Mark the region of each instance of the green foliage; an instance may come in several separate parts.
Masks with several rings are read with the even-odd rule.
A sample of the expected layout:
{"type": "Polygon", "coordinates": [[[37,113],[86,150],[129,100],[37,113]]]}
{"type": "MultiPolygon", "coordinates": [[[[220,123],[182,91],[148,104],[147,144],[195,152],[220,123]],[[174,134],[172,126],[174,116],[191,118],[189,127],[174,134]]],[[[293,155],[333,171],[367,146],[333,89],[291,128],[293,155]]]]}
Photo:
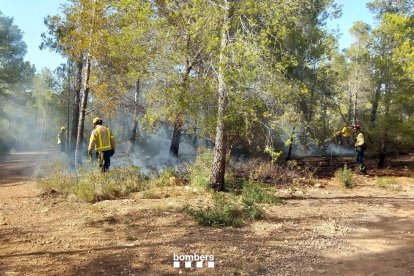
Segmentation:
{"type": "Polygon", "coordinates": [[[23,34],[19,28],[15,25],[13,25],[13,18],[5,16],[0,12],[0,59],[1,63],[0,68],[0,98],[5,91],[11,85],[18,82],[22,74],[24,64],[23,59],[26,52],[26,45],[23,40],[23,34]]]}
{"type": "Polygon", "coordinates": [[[379,177],[375,179],[375,185],[381,188],[387,189],[392,187],[397,184],[396,180],[394,178],[388,177],[379,177]]]}
{"type": "Polygon", "coordinates": [[[116,167],[110,171],[106,173],[97,172],[97,171],[86,173],[80,176],[79,181],[75,186],[74,193],[87,202],[99,201],[97,200],[113,199],[119,197],[125,196],[132,192],[143,191],[148,187],[148,181],[145,180],[141,174],[138,167],[132,166],[121,168],[116,167]]]}
{"type": "Polygon", "coordinates": [[[67,165],[59,160],[50,164],[37,169],[34,174],[34,178],[39,188],[45,192],[57,192],[61,194],[66,194],[73,193],[86,202],[93,202],[106,199],[112,199],[128,195],[129,193],[146,190],[149,184],[144,178],[137,167],[133,166],[122,168],[115,167],[110,171],[106,173],[102,173],[95,170],[89,172],[87,169],[81,170],[78,176],[74,173],[71,173],[67,165]]]}
{"type": "Polygon", "coordinates": [[[244,182],[243,187],[242,194],[243,200],[247,202],[258,203],[266,203],[273,204],[280,203],[280,199],[272,193],[272,191],[264,185],[260,183],[248,182],[244,182]]]}
{"type": "Polygon", "coordinates": [[[199,190],[203,190],[207,189],[211,172],[211,168],[213,161],[213,154],[212,150],[210,150],[204,147],[200,147],[198,150],[195,162],[189,165],[188,171],[189,173],[189,182],[195,189],[199,190]]]}
{"type": "Polygon", "coordinates": [[[335,176],[345,188],[352,188],[353,186],[353,181],[352,179],[353,175],[353,171],[347,167],[347,165],[343,166],[345,167],[339,169],[335,172],[335,176]]]}
{"type": "Polygon", "coordinates": [[[35,171],[33,176],[36,183],[39,188],[44,192],[48,193],[52,192],[56,192],[62,194],[69,194],[72,190],[76,183],[76,175],[70,172],[69,168],[64,162],[60,161],[55,161],[55,162],[39,167],[35,171]]]}
{"type": "Polygon", "coordinates": [[[249,202],[244,202],[241,197],[236,196],[224,193],[213,193],[213,205],[208,207],[205,209],[199,209],[187,208],[187,213],[195,219],[200,225],[211,226],[229,226],[240,227],[248,221],[255,219],[259,219],[263,217],[264,211],[258,206],[249,202]]]}
{"type": "Polygon", "coordinates": [[[173,177],[178,177],[178,172],[173,168],[167,168],[161,172],[158,177],[155,177],[150,180],[149,186],[152,187],[161,187],[168,186],[170,183],[170,178],[173,177]]]}

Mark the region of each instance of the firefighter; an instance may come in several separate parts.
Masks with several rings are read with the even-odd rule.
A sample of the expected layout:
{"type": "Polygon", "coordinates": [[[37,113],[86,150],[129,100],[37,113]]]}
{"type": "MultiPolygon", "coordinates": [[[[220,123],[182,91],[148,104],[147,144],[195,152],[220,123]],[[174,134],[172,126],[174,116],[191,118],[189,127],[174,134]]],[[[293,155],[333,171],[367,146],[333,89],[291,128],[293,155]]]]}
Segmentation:
{"type": "Polygon", "coordinates": [[[61,127],[60,132],[58,134],[57,139],[57,143],[59,147],[59,152],[65,152],[66,146],[66,142],[65,127],[61,127]]]}
{"type": "Polygon", "coordinates": [[[334,139],[335,139],[337,144],[341,145],[346,144],[351,145],[350,138],[352,135],[352,131],[351,127],[348,127],[346,126],[341,129],[343,130],[339,130],[334,133],[334,139]]]}
{"type": "Polygon", "coordinates": [[[97,117],[93,119],[93,123],[94,129],[91,134],[88,150],[88,155],[92,158],[93,149],[97,154],[98,158],[98,162],[101,172],[105,172],[109,170],[111,156],[115,153],[115,140],[113,134],[110,129],[102,125],[103,123],[102,119],[97,117]]]}
{"type": "Polygon", "coordinates": [[[365,168],[364,161],[364,154],[366,147],[364,136],[362,132],[361,127],[359,124],[354,124],[352,127],[353,129],[356,134],[355,148],[356,156],[356,160],[358,164],[360,173],[366,175],[367,173],[366,166],[365,168]]]}
{"type": "Polygon", "coordinates": [[[350,139],[352,135],[352,131],[351,127],[347,126],[343,127],[343,128],[341,132],[341,136],[344,138],[346,144],[351,145],[351,141],[350,140],[352,139],[350,139]]]}

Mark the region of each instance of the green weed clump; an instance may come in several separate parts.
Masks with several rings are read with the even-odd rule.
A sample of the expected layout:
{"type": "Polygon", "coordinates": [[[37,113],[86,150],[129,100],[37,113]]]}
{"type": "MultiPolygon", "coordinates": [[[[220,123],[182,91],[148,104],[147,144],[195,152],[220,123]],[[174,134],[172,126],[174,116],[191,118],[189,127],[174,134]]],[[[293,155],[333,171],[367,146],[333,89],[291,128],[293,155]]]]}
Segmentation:
{"type": "Polygon", "coordinates": [[[387,189],[392,187],[397,184],[396,180],[392,178],[388,177],[380,177],[375,179],[375,185],[381,188],[387,189]]]}
{"type": "Polygon", "coordinates": [[[48,193],[52,192],[56,192],[62,194],[69,194],[74,186],[76,182],[76,177],[74,173],[71,173],[67,165],[66,165],[61,161],[56,161],[36,169],[33,176],[34,180],[39,188],[44,192],[48,193]]]}
{"type": "Polygon", "coordinates": [[[352,188],[354,185],[352,178],[353,176],[353,171],[346,166],[348,165],[345,165],[344,168],[342,168],[338,169],[335,173],[335,176],[345,188],[352,188]]]}
{"type": "Polygon", "coordinates": [[[212,164],[214,159],[213,151],[208,149],[204,147],[200,147],[198,150],[197,155],[195,162],[188,167],[189,176],[188,176],[191,186],[198,190],[204,190],[208,187],[212,164]]]}
{"type": "Polygon", "coordinates": [[[148,182],[141,174],[138,167],[134,166],[128,166],[130,167],[120,168],[116,167],[107,173],[103,173],[95,171],[87,173],[87,171],[79,177],[79,181],[74,188],[74,193],[86,202],[91,202],[108,199],[112,199],[124,196],[130,193],[145,190],[148,186],[148,182]]]}
{"type": "Polygon", "coordinates": [[[149,186],[152,187],[162,187],[169,186],[170,184],[170,178],[173,177],[178,177],[178,172],[173,168],[167,168],[161,172],[158,177],[155,177],[150,180],[150,182],[149,186]]]}
{"type": "Polygon", "coordinates": [[[264,184],[251,182],[250,181],[248,182],[244,182],[242,192],[242,196],[245,201],[256,203],[262,203],[275,204],[280,203],[280,199],[275,195],[266,187],[263,185],[264,184]]]}
{"type": "Polygon", "coordinates": [[[264,210],[254,203],[244,201],[242,197],[224,193],[213,193],[213,205],[203,209],[199,209],[187,208],[187,213],[195,219],[200,225],[211,226],[227,226],[240,227],[249,221],[262,218],[264,215],[264,210]]]}

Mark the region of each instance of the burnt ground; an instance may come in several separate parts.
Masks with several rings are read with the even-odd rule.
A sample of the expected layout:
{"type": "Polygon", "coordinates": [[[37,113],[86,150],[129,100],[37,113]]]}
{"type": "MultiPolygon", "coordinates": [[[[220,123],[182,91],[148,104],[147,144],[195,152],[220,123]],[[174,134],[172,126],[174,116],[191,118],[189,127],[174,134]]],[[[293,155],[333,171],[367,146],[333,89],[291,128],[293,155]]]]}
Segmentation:
{"type": "MultiPolygon", "coordinates": [[[[266,218],[241,228],[212,228],[199,226],[181,210],[189,202],[196,205],[203,202],[206,194],[196,194],[186,187],[169,187],[155,191],[161,196],[148,198],[140,192],[126,199],[106,201],[90,204],[80,202],[77,198],[42,194],[30,180],[30,176],[37,165],[49,161],[48,153],[22,153],[10,155],[0,163],[0,275],[175,275],[179,274],[214,275],[414,275],[414,184],[413,161],[408,156],[392,160],[387,168],[380,170],[371,168],[368,176],[355,176],[356,187],[350,190],[342,188],[336,180],[328,175],[321,175],[312,180],[314,186],[295,185],[280,187],[274,191],[282,198],[283,204],[274,206],[266,206],[266,218]],[[173,268],[173,255],[214,255],[216,268],[173,268]],[[391,179],[386,186],[377,186],[377,177],[386,175],[391,179]]],[[[339,158],[338,162],[349,162],[339,158]]]]}

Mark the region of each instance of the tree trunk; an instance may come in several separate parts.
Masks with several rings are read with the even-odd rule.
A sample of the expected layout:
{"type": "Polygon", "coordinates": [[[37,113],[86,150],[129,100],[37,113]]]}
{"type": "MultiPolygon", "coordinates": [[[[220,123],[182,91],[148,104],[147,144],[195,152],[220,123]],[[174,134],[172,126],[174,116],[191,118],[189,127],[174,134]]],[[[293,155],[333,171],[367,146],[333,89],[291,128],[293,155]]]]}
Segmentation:
{"type": "Polygon", "coordinates": [[[65,151],[67,154],[69,150],[70,136],[69,128],[70,126],[70,105],[71,101],[70,100],[72,88],[71,75],[72,66],[72,62],[68,59],[67,80],[67,89],[66,93],[67,99],[67,120],[66,125],[67,123],[66,130],[66,146],[65,151]]]}
{"type": "Polygon", "coordinates": [[[180,140],[182,131],[183,121],[181,118],[181,114],[179,114],[177,119],[176,119],[174,123],[174,128],[171,143],[169,153],[177,157],[178,156],[180,140]]]}
{"type": "Polygon", "coordinates": [[[387,143],[388,138],[387,133],[385,133],[383,139],[380,152],[379,154],[378,167],[379,168],[383,168],[385,164],[386,155],[387,145],[388,141],[387,143]]]}
{"type": "Polygon", "coordinates": [[[136,87],[134,97],[134,114],[132,131],[131,135],[130,140],[131,145],[130,146],[129,153],[133,153],[135,149],[136,140],[137,138],[138,118],[139,107],[138,102],[138,98],[140,90],[140,81],[139,78],[136,82],[136,87]]]}
{"type": "Polygon", "coordinates": [[[375,90],[375,94],[374,94],[372,106],[371,110],[370,119],[371,126],[374,126],[376,121],[377,113],[378,108],[381,95],[381,85],[378,85],[377,89],[375,90]]]}
{"type": "Polygon", "coordinates": [[[294,136],[295,130],[295,126],[292,131],[289,143],[287,156],[285,160],[286,161],[292,160],[291,159],[292,152],[293,150],[294,136]]]}
{"type": "MultiPolygon", "coordinates": [[[[182,132],[182,128],[184,124],[184,116],[185,118],[183,111],[179,111],[177,116],[174,122],[174,128],[169,151],[171,155],[178,157],[179,148],[180,140],[182,132]]],[[[181,85],[183,91],[189,90],[189,86],[188,82],[191,71],[199,59],[201,52],[200,50],[195,57],[194,57],[191,62],[188,58],[186,64],[186,68],[184,76],[181,85]]],[[[187,47],[188,51],[190,51],[190,47],[189,38],[187,42],[187,47]]],[[[179,100],[182,101],[182,99],[179,100]]]]}
{"type": "Polygon", "coordinates": [[[80,96],[82,81],[82,75],[83,63],[78,61],[77,65],[76,76],[74,94],[74,100],[72,108],[72,123],[71,132],[70,147],[70,151],[73,157],[73,160],[75,160],[74,154],[76,149],[76,144],[78,133],[78,128],[80,105],[80,96]]]}
{"type": "Polygon", "coordinates": [[[85,114],[86,110],[89,91],[90,64],[90,57],[88,53],[85,61],[84,76],[82,80],[82,97],[80,113],[78,125],[78,133],[76,141],[75,157],[75,161],[77,165],[81,165],[82,161],[83,135],[85,118],[85,114]]]}
{"type": "Polygon", "coordinates": [[[223,64],[225,57],[225,49],[229,42],[228,37],[230,26],[231,13],[233,2],[234,1],[226,0],[224,2],[224,21],[222,31],[219,64],[217,75],[218,81],[218,112],[215,141],[214,154],[214,159],[209,184],[210,188],[216,191],[224,191],[225,162],[226,155],[225,120],[225,114],[228,103],[228,99],[226,93],[226,88],[223,73],[224,68],[223,64]]]}

